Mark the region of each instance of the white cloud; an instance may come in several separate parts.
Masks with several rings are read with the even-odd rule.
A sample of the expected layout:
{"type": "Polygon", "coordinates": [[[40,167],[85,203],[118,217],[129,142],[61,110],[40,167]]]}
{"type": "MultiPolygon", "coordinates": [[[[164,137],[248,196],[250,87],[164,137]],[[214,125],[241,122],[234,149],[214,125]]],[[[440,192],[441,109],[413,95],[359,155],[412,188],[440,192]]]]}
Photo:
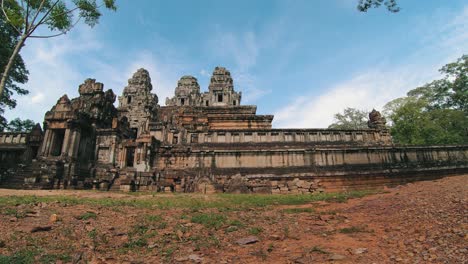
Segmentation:
{"type": "Polygon", "coordinates": [[[334,114],[342,111],[347,107],[369,110],[373,108],[380,109],[390,100],[403,96],[411,89],[415,88],[440,76],[437,70],[446,63],[453,61],[464,53],[468,52],[466,45],[468,41],[468,6],[448,24],[441,25],[439,29],[433,29],[433,32],[441,32],[422,40],[426,46],[407,58],[404,62],[397,65],[377,65],[371,69],[364,70],[360,73],[346,81],[335,84],[326,89],[320,94],[309,94],[291,100],[289,104],[279,110],[275,114],[274,127],[328,127],[333,121],[334,114]]]}
{"type": "Polygon", "coordinates": [[[271,91],[271,90],[258,87],[258,83],[255,76],[252,73],[252,69],[256,66],[260,52],[261,47],[271,44],[271,38],[259,38],[256,33],[250,31],[238,33],[227,32],[218,28],[210,41],[210,46],[214,53],[220,61],[226,60],[233,61],[234,68],[230,69],[235,82],[236,91],[242,91],[243,95],[242,102],[245,104],[254,103],[257,99],[271,91]]]}
{"type": "Polygon", "coordinates": [[[49,110],[64,93],[71,98],[78,96],[78,86],[87,78],[93,78],[105,84],[105,89],[112,89],[117,96],[121,94],[129,79],[138,68],[146,68],[152,78],[153,92],[158,95],[160,104],[164,104],[166,97],[171,97],[178,78],[175,74],[180,71],[180,65],[161,62],[152,52],[144,50],[129,54],[124,57],[110,57],[119,63],[113,63],[95,56],[96,53],[104,51],[102,42],[98,37],[98,33],[86,27],[79,27],[68,35],[53,39],[35,40],[29,40],[21,54],[27,64],[29,71],[29,81],[24,87],[30,91],[30,95],[17,97],[18,105],[14,110],[6,110],[5,117],[11,119],[18,117],[32,119],[37,122],[42,122],[45,112],[49,110]],[[77,63],[76,58],[82,59],[77,63]],[[89,75],[84,74],[89,71],[89,75]]]}
{"type": "Polygon", "coordinates": [[[98,49],[100,46],[91,30],[84,27],[78,27],[70,34],[62,37],[49,39],[28,39],[26,45],[21,52],[23,58],[30,73],[28,82],[24,87],[31,92],[29,96],[17,96],[18,105],[15,109],[6,111],[5,115],[7,119],[12,119],[17,117],[33,119],[34,121],[39,122],[43,120],[45,112],[49,110],[63,94],[76,95],[76,91],[78,86],[84,78],[82,76],[76,65],[69,61],[68,56],[86,51],[98,49]],[[77,43],[84,43],[78,46],[77,43]]]}
{"type": "Polygon", "coordinates": [[[345,107],[350,107],[367,110],[377,109],[381,109],[386,102],[405,94],[409,87],[416,87],[421,84],[430,76],[432,71],[419,69],[420,71],[413,69],[402,68],[402,69],[386,71],[373,70],[355,77],[352,79],[336,85],[319,95],[310,95],[303,97],[296,98],[294,101],[278,111],[275,115],[275,126],[280,127],[292,127],[296,128],[317,127],[326,127],[332,123],[334,114],[342,111],[345,107]]]}
{"type": "Polygon", "coordinates": [[[31,102],[34,104],[42,102],[45,98],[45,95],[42,93],[40,92],[36,94],[31,97],[31,102]]]}

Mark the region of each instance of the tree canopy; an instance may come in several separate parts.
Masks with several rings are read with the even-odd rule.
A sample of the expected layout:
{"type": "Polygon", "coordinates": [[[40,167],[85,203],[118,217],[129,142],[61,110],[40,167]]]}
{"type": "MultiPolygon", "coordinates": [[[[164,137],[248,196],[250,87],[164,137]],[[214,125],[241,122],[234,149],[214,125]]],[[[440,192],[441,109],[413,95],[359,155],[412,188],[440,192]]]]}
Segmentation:
{"type": "Polygon", "coordinates": [[[385,5],[388,11],[395,13],[400,11],[400,7],[398,5],[396,0],[359,0],[358,7],[357,7],[359,11],[363,12],[367,12],[369,9],[373,8],[377,8],[381,6],[382,4],[385,5]]]}
{"type": "Polygon", "coordinates": [[[367,121],[367,112],[365,111],[353,108],[345,108],[343,114],[339,113],[335,114],[334,116],[335,122],[331,124],[328,128],[333,129],[364,129],[368,128],[367,121]]]}
{"type": "Polygon", "coordinates": [[[389,117],[393,124],[390,131],[396,143],[407,144],[464,144],[468,143],[468,56],[464,55],[455,62],[445,65],[440,71],[443,75],[442,79],[436,80],[408,92],[406,97],[398,98],[387,103],[384,108],[384,113],[389,117]]]}
{"type": "MultiPolygon", "coordinates": [[[[29,94],[27,90],[19,86],[19,84],[25,84],[28,80],[28,72],[22,58],[19,54],[15,58],[12,64],[11,69],[6,79],[3,96],[0,96],[0,131],[3,131],[8,125],[7,121],[3,115],[6,108],[14,109],[17,103],[13,97],[15,93],[19,95],[24,95],[29,94]]],[[[20,34],[7,22],[3,12],[0,12],[0,72],[3,72],[8,62],[8,58],[12,53],[17,43],[20,34]]],[[[18,3],[13,1],[9,1],[4,5],[14,5],[18,3]]]]}
{"type": "Polygon", "coordinates": [[[20,118],[16,118],[12,120],[11,120],[8,125],[7,128],[8,131],[17,132],[29,132],[35,127],[36,123],[32,120],[28,119],[22,120],[20,118]]]}
{"type": "Polygon", "coordinates": [[[0,0],[1,12],[4,18],[3,22],[7,24],[12,30],[16,31],[16,40],[11,52],[6,54],[5,58],[9,58],[6,64],[2,69],[2,76],[0,84],[0,97],[5,96],[4,90],[11,70],[17,57],[27,39],[32,38],[50,38],[59,36],[67,33],[78,23],[82,21],[86,24],[92,27],[97,24],[102,14],[100,10],[102,6],[111,10],[116,10],[115,0],[103,0],[101,4],[94,0],[74,0],[70,1],[58,0],[0,0]],[[37,29],[44,27],[48,30],[46,34],[37,34],[37,29]]]}

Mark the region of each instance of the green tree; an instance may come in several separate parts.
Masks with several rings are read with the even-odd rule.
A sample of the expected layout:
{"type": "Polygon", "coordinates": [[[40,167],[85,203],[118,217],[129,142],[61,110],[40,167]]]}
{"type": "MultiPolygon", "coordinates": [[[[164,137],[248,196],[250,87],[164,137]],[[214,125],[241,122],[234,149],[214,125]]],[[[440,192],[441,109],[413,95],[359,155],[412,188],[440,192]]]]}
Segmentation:
{"type": "Polygon", "coordinates": [[[335,122],[331,124],[328,128],[333,129],[364,129],[368,128],[367,121],[368,120],[367,115],[368,115],[366,111],[360,110],[353,108],[345,108],[343,114],[339,113],[338,113],[334,115],[335,122]]]}
{"type": "Polygon", "coordinates": [[[32,120],[28,119],[22,120],[19,118],[15,118],[9,122],[8,127],[7,126],[8,131],[17,132],[29,132],[35,127],[36,123],[32,120]]]}
{"type": "Polygon", "coordinates": [[[100,6],[95,0],[74,0],[70,1],[58,0],[0,0],[1,6],[1,11],[7,23],[19,34],[12,53],[5,57],[9,58],[4,68],[2,68],[2,75],[0,85],[0,97],[4,96],[4,91],[8,78],[10,72],[19,54],[27,39],[32,38],[52,38],[68,33],[81,19],[86,24],[92,27],[97,24],[101,15],[100,9],[101,5],[110,10],[116,10],[115,0],[104,0],[100,6]],[[45,27],[50,31],[48,35],[42,35],[36,34],[37,30],[45,27]]]}
{"type": "MultiPolygon", "coordinates": [[[[18,84],[23,84],[27,82],[28,78],[28,72],[21,56],[19,54],[14,60],[9,73],[5,82],[5,86],[3,96],[0,96],[0,131],[3,131],[7,127],[8,123],[3,115],[6,108],[15,108],[17,103],[13,98],[14,93],[21,95],[26,95],[28,91],[18,86],[18,84]]],[[[8,58],[13,51],[18,41],[19,33],[7,22],[3,12],[0,12],[0,72],[3,72],[8,62],[8,58]]],[[[17,4],[14,2],[7,2],[6,5],[12,5],[17,4]]]]}
{"type": "Polygon", "coordinates": [[[398,5],[396,0],[359,0],[358,6],[358,10],[362,12],[366,12],[370,9],[373,8],[377,8],[381,6],[383,4],[386,6],[389,11],[395,13],[400,11],[400,9],[398,5]]]}
{"type": "Polygon", "coordinates": [[[395,142],[403,144],[468,144],[468,56],[465,55],[453,63],[448,64],[440,70],[444,75],[443,79],[436,80],[421,87],[419,87],[408,92],[406,97],[396,99],[386,104],[384,108],[384,113],[389,117],[392,122],[391,133],[395,142]]]}

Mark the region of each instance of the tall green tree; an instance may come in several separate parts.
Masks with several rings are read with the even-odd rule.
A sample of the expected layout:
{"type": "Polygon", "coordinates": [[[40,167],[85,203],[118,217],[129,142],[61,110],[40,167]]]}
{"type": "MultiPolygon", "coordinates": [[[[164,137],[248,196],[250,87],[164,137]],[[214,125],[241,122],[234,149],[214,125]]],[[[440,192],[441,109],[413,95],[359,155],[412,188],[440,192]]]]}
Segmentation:
{"type": "MultiPolygon", "coordinates": [[[[17,102],[13,97],[14,94],[23,95],[28,94],[28,91],[20,87],[19,84],[25,84],[28,80],[28,72],[22,58],[19,54],[15,58],[11,66],[11,69],[6,79],[3,96],[0,96],[0,131],[3,131],[8,125],[7,121],[3,115],[6,108],[12,109],[12,108],[16,107],[17,102]]],[[[3,12],[0,12],[0,72],[3,72],[8,62],[8,58],[12,53],[19,39],[19,33],[7,22],[3,12]]],[[[10,1],[4,4],[7,5],[16,5],[15,1],[10,1]]]]}
{"type": "Polygon", "coordinates": [[[403,144],[468,144],[468,56],[464,55],[455,62],[446,65],[440,70],[443,75],[442,79],[436,80],[421,87],[419,87],[408,92],[406,97],[396,99],[386,104],[384,112],[392,122],[391,133],[395,142],[403,144]]]}
{"type": "Polygon", "coordinates": [[[353,108],[346,108],[342,113],[338,113],[334,115],[335,122],[331,124],[328,128],[333,129],[364,129],[368,128],[367,122],[368,120],[367,115],[368,115],[366,111],[361,110],[353,108]]]}
{"type": "Polygon", "coordinates": [[[68,33],[78,23],[82,20],[86,24],[92,27],[97,24],[102,14],[100,10],[102,6],[111,10],[116,10],[115,0],[104,0],[99,5],[96,0],[74,0],[70,1],[60,0],[0,0],[0,8],[5,20],[18,34],[18,39],[11,53],[7,56],[8,60],[6,65],[2,70],[2,74],[0,84],[0,97],[4,97],[4,89],[7,83],[8,77],[17,57],[27,40],[31,38],[52,38],[68,33]],[[50,34],[44,35],[35,33],[41,28],[48,29],[50,34]]]}
{"type": "Polygon", "coordinates": [[[36,123],[32,120],[28,119],[22,120],[19,118],[15,118],[9,122],[7,129],[8,131],[17,132],[29,132],[35,127],[36,123]]]}
{"type": "Polygon", "coordinates": [[[373,8],[377,8],[381,6],[382,4],[386,6],[387,9],[391,12],[395,13],[400,11],[400,9],[398,5],[396,0],[359,0],[358,6],[358,10],[362,12],[366,12],[370,9],[373,8]]]}

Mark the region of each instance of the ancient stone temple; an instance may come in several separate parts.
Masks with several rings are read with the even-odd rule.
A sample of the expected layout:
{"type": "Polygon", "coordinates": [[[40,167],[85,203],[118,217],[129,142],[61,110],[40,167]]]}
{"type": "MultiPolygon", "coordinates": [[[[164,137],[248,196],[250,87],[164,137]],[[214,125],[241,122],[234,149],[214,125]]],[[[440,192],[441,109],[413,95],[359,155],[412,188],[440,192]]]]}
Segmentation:
{"type": "MultiPolygon", "coordinates": [[[[369,115],[368,129],[352,130],[318,129],[272,129],[273,115],[258,115],[256,106],[241,104],[241,93],[235,91],[235,83],[229,71],[222,67],[215,67],[207,92],[202,92],[196,78],[191,76],[184,76],[178,81],[173,98],[166,98],[166,106],[159,106],[148,71],[140,69],[130,78],[119,99],[118,107],[113,106],[116,98],[112,90],[104,91],[102,83],[89,79],[79,86],[79,97],[70,100],[65,94],[45,115],[43,138],[42,131],[36,132],[36,142],[24,136],[0,134],[0,152],[3,156],[11,142],[19,142],[23,150],[30,143],[31,154],[21,156],[25,163],[19,177],[23,188],[94,188],[104,190],[146,190],[176,192],[304,193],[355,188],[367,188],[433,178],[452,173],[466,173],[468,169],[468,146],[399,146],[394,144],[386,127],[386,119],[375,109],[369,115]]],[[[10,153],[8,159],[20,159],[10,153]]],[[[3,186],[9,186],[9,179],[3,181],[3,186]]]]}

